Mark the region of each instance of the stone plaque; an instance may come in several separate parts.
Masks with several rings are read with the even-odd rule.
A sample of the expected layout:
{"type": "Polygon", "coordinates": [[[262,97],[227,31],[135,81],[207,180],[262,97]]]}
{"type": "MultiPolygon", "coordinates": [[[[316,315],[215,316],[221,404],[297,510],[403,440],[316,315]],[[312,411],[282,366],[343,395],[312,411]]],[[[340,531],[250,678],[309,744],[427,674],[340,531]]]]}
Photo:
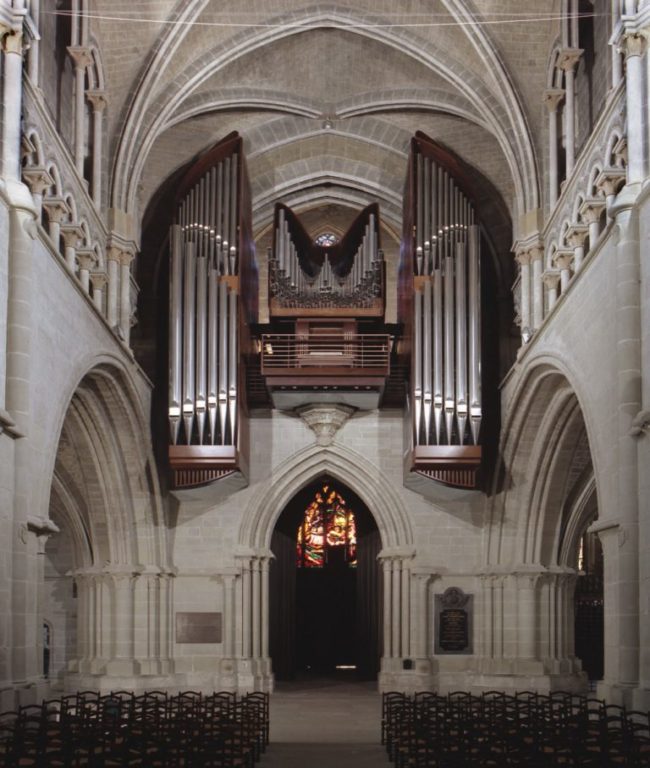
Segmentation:
{"type": "Polygon", "coordinates": [[[222,643],[222,614],[218,612],[176,612],[176,643],[222,643]]]}
{"type": "Polygon", "coordinates": [[[435,595],[435,620],[436,624],[435,639],[435,654],[445,654],[468,655],[473,653],[472,645],[473,609],[473,595],[466,595],[460,588],[450,587],[441,595],[435,595]]]}

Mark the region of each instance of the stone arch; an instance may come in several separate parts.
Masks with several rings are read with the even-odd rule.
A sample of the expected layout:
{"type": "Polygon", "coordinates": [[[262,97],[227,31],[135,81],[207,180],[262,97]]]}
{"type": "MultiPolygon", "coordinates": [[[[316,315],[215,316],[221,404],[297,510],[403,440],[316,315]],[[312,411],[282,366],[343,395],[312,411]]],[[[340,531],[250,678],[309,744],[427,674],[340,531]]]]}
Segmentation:
{"type": "Polygon", "coordinates": [[[403,501],[388,481],[377,468],[358,453],[340,445],[326,447],[310,446],[284,461],[275,469],[270,490],[267,483],[263,483],[246,508],[240,529],[238,543],[244,549],[269,550],[272,533],[279,516],[290,501],[299,491],[313,481],[326,474],[343,483],[356,493],[373,515],[380,533],[384,549],[408,549],[413,547],[413,533],[408,513],[403,501]]]}

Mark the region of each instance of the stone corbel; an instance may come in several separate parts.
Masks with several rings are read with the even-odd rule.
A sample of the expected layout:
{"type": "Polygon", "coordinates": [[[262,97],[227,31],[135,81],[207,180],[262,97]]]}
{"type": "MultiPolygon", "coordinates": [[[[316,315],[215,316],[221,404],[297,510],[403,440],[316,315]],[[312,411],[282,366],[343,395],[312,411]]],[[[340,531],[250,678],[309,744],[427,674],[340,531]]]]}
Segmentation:
{"type": "Polygon", "coordinates": [[[328,446],[332,444],[335,436],[339,429],[355,411],[353,407],[337,404],[313,404],[296,409],[299,416],[316,435],[316,443],[321,446],[328,446]]]}
{"type": "Polygon", "coordinates": [[[59,527],[50,519],[35,516],[31,516],[21,525],[20,532],[21,541],[26,545],[29,533],[35,534],[37,539],[37,554],[44,554],[47,540],[52,535],[60,532],[59,527]]]}
{"type": "Polygon", "coordinates": [[[15,422],[7,411],[0,408],[0,435],[4,433],[13,438],[20,438],[25,436],[25,434],[19,430],[15,422]]]}

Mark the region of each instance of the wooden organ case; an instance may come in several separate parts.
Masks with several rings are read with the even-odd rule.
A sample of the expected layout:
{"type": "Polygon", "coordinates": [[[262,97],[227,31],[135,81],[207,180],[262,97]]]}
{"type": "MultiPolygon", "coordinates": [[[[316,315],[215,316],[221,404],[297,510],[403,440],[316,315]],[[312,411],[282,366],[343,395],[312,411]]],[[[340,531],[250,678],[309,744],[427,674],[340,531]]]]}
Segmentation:
{"type": "Polygon", "coordinates": [[[406,431],[410,449],[406,455],[405,472],[415,472],[453,487],[475,488],[482,452],[480,443],[482,414],[481,380],[480,229],[463,171],[452,157],[419,131],[412,140],[404,197],[403,240],[399,279],[399,317],[404,329],[403,353],[410,363],[406,431]]]}
{"type": "Polygon", "coordinates": [[[269,254],[269,332],[261,336],[261,371],[274,408],[291,409],[311,403],[340,403],[363,409],[378,407],[390,369],[392,337],[384,332],[385,286],[385,267],[380,244],[379,212],[377,203],[370,205],[361,212],[338,243],[331,246],[320,246],[314,243],[293,211],[283,204],[275,204],[273,246],[269,254]]]}
{"type": "Polygon", "coordinates": [[[250,186],[240,135],[232,133],[199,159],[182,180],[176,196],[175,213],[170,233],[169,395],[168,412],[170,431],[169,461],[175,488],[201,485],[237,472],[247,474],[248,430],[242,357],[249,344],[249,326],[257,320],[257,272],[252,235],[250,186]]]}

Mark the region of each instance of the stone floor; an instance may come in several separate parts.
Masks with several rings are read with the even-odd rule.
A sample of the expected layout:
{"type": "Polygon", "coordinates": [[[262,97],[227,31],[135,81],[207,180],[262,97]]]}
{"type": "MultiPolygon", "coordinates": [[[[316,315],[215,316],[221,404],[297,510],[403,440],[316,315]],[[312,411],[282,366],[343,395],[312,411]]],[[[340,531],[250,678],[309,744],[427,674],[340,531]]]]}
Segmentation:
{"type": "Polygon", "coordinates": [[[264,768],[387,768],[391,765],[380,742],[381,697],[376,688],[376,683],[360,683],[339,679],[315,679],[277,685],[270,704],[271,742],[259,765],[264,768]]]}

